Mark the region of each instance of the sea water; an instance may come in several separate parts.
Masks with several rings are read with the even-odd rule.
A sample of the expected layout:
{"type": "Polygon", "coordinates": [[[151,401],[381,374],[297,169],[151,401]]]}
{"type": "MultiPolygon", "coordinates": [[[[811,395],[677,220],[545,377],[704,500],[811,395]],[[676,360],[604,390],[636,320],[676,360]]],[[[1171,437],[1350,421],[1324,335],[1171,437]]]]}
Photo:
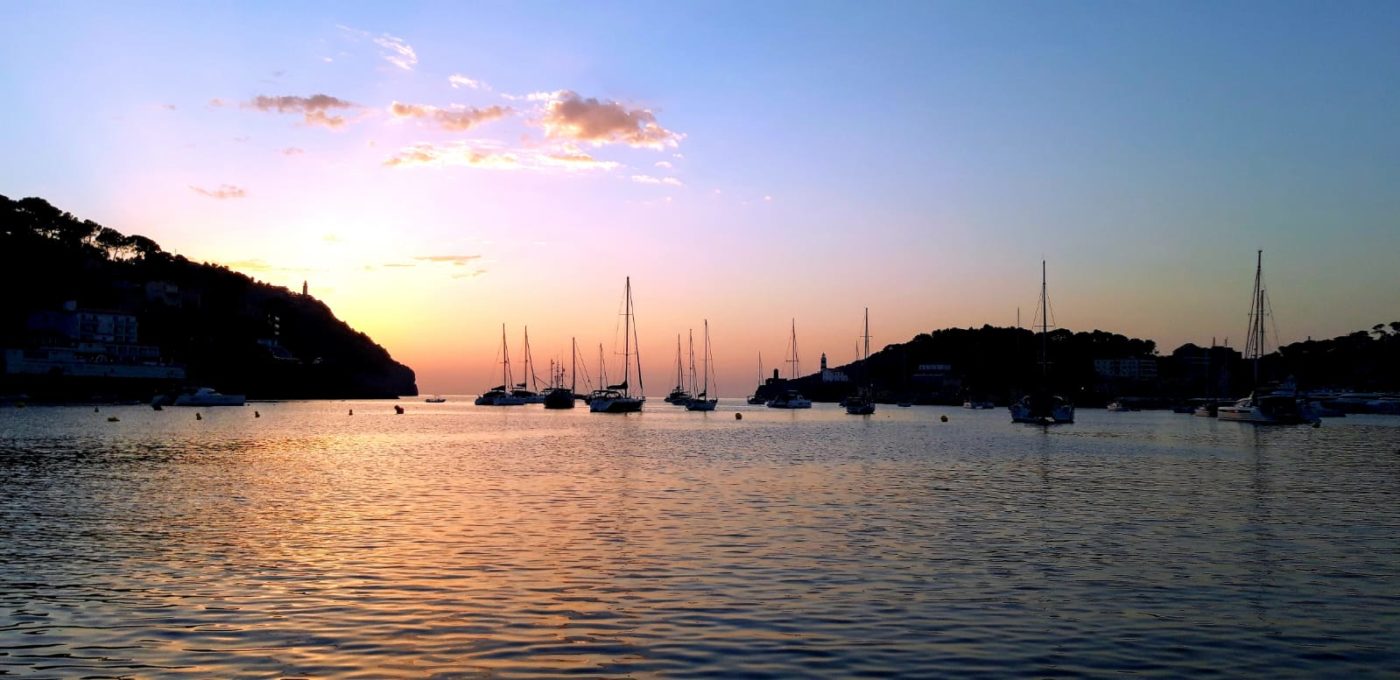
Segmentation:
{"type": "Polygon", "coordinates": [[[241,408],[39,407],[0,409],[0,674],[107,677],[532,677],[798,677],[1119,674],[1392,675],[1400,671],[1400,417],[1350,417],[1311,427],[1261,427],[1162,412],[1118,413],[1081,410],[1077,424],[1048,428],[1010,424],[1007,412],[881,405],[874,417],[849,416],[833,405],[783,412],[724,399],[714,413],[692,413],[655,399],[638,415],[480,407],[453,397],[445,404],[387,401],[254,403],[241,408]]]}

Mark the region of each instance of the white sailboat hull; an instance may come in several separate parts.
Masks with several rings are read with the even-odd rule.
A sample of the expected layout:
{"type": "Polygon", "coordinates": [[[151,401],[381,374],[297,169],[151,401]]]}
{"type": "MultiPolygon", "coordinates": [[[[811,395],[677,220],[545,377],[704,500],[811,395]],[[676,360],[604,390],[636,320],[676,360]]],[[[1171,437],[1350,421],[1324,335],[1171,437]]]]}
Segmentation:
{"type": "Polygon", "coordinates": [[[599,413],[617,413],[640,412],[645,399],[640,397],[594,397],[589,403],[590,412],[599,413]]]}
{"type": "Polygon", "coordinates": [[[812,407],[812,401],[800,397],[793,399],[775,399],[767,403],[768,408],[791,409],[806,409],[812,407]]]}

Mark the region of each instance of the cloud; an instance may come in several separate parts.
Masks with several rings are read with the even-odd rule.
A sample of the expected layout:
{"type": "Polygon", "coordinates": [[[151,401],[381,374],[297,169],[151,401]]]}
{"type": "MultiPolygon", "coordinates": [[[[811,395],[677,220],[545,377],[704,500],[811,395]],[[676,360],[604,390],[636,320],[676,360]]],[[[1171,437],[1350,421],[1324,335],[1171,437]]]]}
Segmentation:
{"type": "Polygon", "coordinates": [[[306,153],[303,149],[296,147],[288,147],[281,150],[281,154],[288,156],[300,155],[306,153]]]}
{"type": "Polygon", "coordinates": [[[160,107],[166,110],[173,111],[177,110],[177,106],[174,104],[170,104],[162,104],[160,107]]]}
{"type": "Polygon", "coordinates": [[[293,272],[302,273],[320,271],[310,267],[296,267],[271,264],[259,258],[248,259],[216,263],[228,268],[248,272],[293,272]]]}
{"type": "Polygon", "coordinates": [[[259,259],[247,259],[220,263],[227,268],[248,271],[270,271],[276,269],[263,260],[259,259]]]}
{"type": "Polygon", "coordinates": [[[208,105],[212,107],[221,107],[226,106],[226,102],[221,99],[216,97],[209,100],[208,105]]]}
{"type": "Polygon", "coordinates": [[[455,131],[464,131],[482,123],[498,119],[510,114],[513,110],[509,107],[495,106],[480,108],[457,107],[443,109],[431,106],[406,104],[394,100],[389,109],[392,115],[402,118],[409,117],[429,120],[444,130],[455,131]]]}
{"type": "Polygon", "coordinates": [[[382,55],[385,60],[401,69],[411,71],[419,60],[413,48],[402,39],[388,34],[373,38],[374,43],[390,52],[382,55]]]}
{"type": "Polygon", "coordinates": [[[492,90],[491,86],[485,82],[480,80],[470,78],[460,74],[453,74],[448,77],[448,82],[454,89],[459,88],[478,89],[483,90],[488,92],[492,90]]]}
{"type": "Polygon", "coordinates": [[[467,263],[481,258],[481,255],[431,255],[427,256],[416,256],[411,259],[419,261],[435,262],[440,263],[450,263],[454,265],[461,266],[467,263]]]}
{"type": "Polygon", "coordinates": [[[611,143],[621,143],[636,147],[658,149],[677,146],[684,135],[665,129],[657,123],[653,113],[646,109],[630,109],[616,101],[602,101],[595,98],[584,98],[571,91],[550,93],[541,122],[550,138],[567,139],[599,145],[611,143]]]}
{"type": "Polygon", "coordinates": [[[659,178],[647,175],[632,175],[631,180],[636,183],[655,185],[683,186],[683,183],[678,178],[672,177],[667,177],[659,178]]]}
{"type": "MultiPolygon", "coordinates": [[[[418,62],[418,58],[414,49],[401,38],[385,33],[375,37],[369,32],[337,24],[337,28],[357,40],[367,38],[384,50],[380,56],[393,65],[404,70],[411,71],[418,62]]],[[[322,57],[328,64],[333,60],[329,57],[322,57]]]]}
{"type": "Polygon", "coordinates": [[[517,154],[467,142],[456,142],[447,145],[419,144],[403,149],[396,155],[385,161],[384,165],[392,167],[401,167],[426,165],[431,166],[449,166],[456,165],[492,169],[518,169],[523,166],[517,154]]]}
{"type": "Polygon", "coordinates": [[[611,170],[619,166],[618,162],[601,160],[579,150],[566,148],[562,150],[542,154],[537,158],[545,165],[553,166],[569,170],[611,170]]]}
{"type": "Polygon", "coordinates": [[[620,166],[617,162],[598,159],[569,144],[530,148],[506,149],[498,141],[472,140],[439,144],[421,143],[406,147],[383,163],[389,167],[426,166],[465,166],[488,169],[544,171],[559,170],[572,171],[610,170],[620,166]]]}
{"type": "Polygon", "coordinates": [[[669,169],[673,168],[673,164],[667,161],[658,161],[654,163],[654,166],[658,168],[669,169]]]}
{"type": "Polygon", "coordinates": [[[762,199],[766,202],[772,202],[774,198],[770,195],[765,195],[762,199]]]}
{"type": "Polygon", "coordinates": [[[411,268],[417,266],[415,263],[386,263],[381,266],[389,268],[411,268]]]}
{"type": "Polygon", "coordinates": [[[488,271],[484,269],[476,269],[476,270],[454,274],[451,278],[458,279],[467,279],[479,277],[488,271]]]}
{"type": "Polygon", "coordinates": [[[215,189],[208,189],[192,185],[189,188],[196,193],[208,197],[218,199],[240,199],[246,197],[247,193],[245,189],[237,186],[225,184],[215,189]]]}
{"type": "Polygon", "coordinates": [[[517,101],[545,102],[555,100],[570,92],[567,90],[557,90],[555,91],[540,91],[519,95],[503,93],[499,96],[508,100],[517,101]]]}
{"type": "Polygon", "coordinates": [[[351,109],[356,108],[355,104],[329,95],[315,94],[308,97],[294,96],[258,96],[243,105],[263,111],[282,113],[301,113],[308,125],[322,125],[332,128],[337,128],[345,124],[345,119],[341,116],[327,113],[332,110],[351,109]]]}

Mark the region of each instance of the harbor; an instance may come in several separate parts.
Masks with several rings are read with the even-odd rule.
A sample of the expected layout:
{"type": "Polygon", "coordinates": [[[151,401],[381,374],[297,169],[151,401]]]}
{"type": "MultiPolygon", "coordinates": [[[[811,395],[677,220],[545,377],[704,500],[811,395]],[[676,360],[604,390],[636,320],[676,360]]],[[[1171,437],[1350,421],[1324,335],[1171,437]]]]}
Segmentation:
{"type": "Polygon", "coordinates": [[[1394,549],[1400,418],[1356,415],[1322,428],[1264,428],[1169,413],[1080,411],[1073,427],[1011,427],[1005,412],[918,405],[854,418],[832,403],[792,412],[721,398],[718,413],[689,413],[669,405],[626,416],[475,406],[464,394],[436,404],[371,401],[258,404],[259,420],[247,409],[209,409],[204,419],[144,407],[3,409],[0,606],[8,621],[0,667],[14,675],[285,676],[477,674],[604,677],[686,674],[794,676],[1251,673],[1261,667],[1286,667],[1301,675],[1370,674],[1400,662],[1394,641],[1400,561],[1394,549]]]}

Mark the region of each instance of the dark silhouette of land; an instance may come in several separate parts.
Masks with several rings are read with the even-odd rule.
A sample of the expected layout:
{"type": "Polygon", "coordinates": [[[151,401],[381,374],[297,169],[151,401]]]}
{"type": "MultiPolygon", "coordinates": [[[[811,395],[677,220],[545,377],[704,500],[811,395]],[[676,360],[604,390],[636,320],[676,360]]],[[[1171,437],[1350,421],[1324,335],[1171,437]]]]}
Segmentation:
{"type": "Polygon", "coordinates": [[[386,350],[336,318],[326,305],[313,297],[257,281],[219,265],[197,263],[167,252],[148,237],[125,234],[64,212],[37,197],[15,201],[0,195],[0,348],[4,348],[0,377],[0,394],[28,394],[32,399],[148,398],[156,392],[185,385],[202,385],[255,398],[378,398],[417,394],[414,371],[392,359],[386,350]]]}
{"type": "MultiPolygon", "coordinates": [[[[833,368],[826,378],[819,372],[795,380],[767,380],[758,396],[771,396],[784,389],[796,389],[816,401],[839,401],[869,380],[874,383],[879,401],[906,401],[929,404],[955,404],[971,398],[1003,404],[1041,385],[1040,336],[1031,330],[987,325],[980,328],[951,328],[918,335],[908,342],[889,345],[867,359],[833,368]]],[[[1048,387],[1084,406],[1100,406],[1113,399],[1133,396],[1144,406],[1165,406],[1193,398],[1233,398],[1247,395],[1254,387],[1253,365],[1230,347],[1201,347],[1188,343],[1165,355],[1159,355],[1155,342],[1102,331],[1080,332],[1058,329],[1048,332],[1048,387]]],[[[1338,389],[1368,391],[1400,390],[1400,321],[1331,339],[1293,343],[1261,359],[1260,383],[1277,383],[1293,378],[1300,389],[1338,389]]]]}

